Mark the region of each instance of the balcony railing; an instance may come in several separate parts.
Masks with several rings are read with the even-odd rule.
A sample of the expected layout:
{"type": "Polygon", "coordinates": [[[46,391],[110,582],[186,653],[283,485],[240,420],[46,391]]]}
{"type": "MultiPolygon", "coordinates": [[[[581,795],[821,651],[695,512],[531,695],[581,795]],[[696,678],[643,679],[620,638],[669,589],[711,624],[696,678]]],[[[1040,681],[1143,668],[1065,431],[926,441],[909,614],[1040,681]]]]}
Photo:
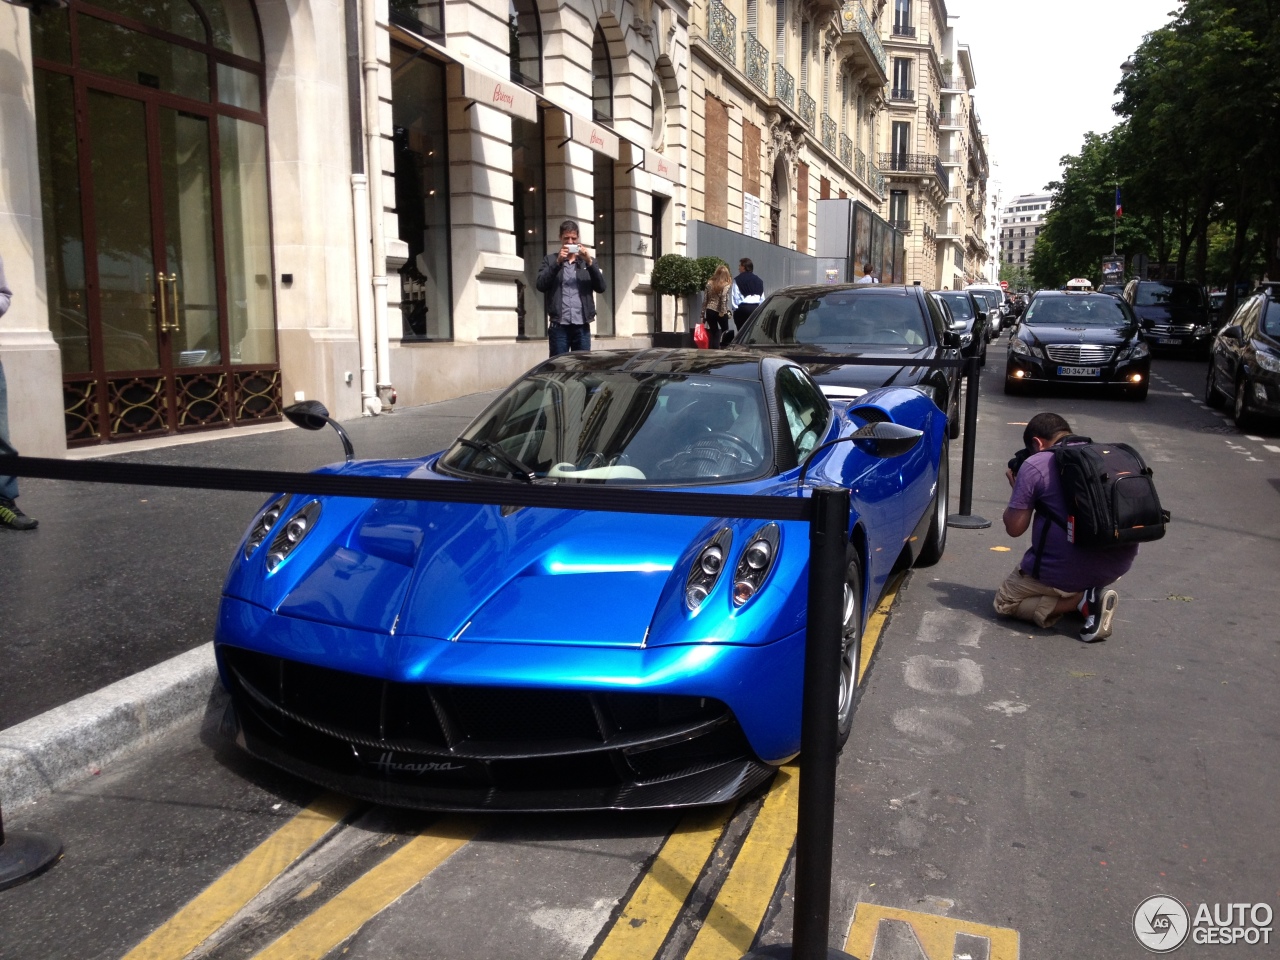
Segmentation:
{"type": "Polygon", "coordinates": [[[789,107],[794,107],[795,80],[781,63],[774,63],[774,97],[789,107]]]}
{"type": "Polygon", "coordinates": [[[730,63],[736,66],[736,16],[730,12],[727,6],[719,0],[710,0],[708,39],[712,47],[730,63]]]}
{"type": "Polygon", "coordinates": [[[816,116],[816,102],[806,91],[802,90],[798,94],[799,104],[799,114],[801,119],[810,129],[814,128],[816,116]]]}
{"type": "Polygon", "coordinates": [[[902,24],[894,24],[892,28],[892,34],[896,37],[915,38],[917,34],[916,27],[902,24]]]}
{"type": "Polygon", "coordinates": [[[938,116],[938,122],[940,126],[949,127],[958,127],[962,125],[958,117],[952,114],[940,113],[938,116]]]}
{"type": "Polygon", "coordinates": [[[937,156],[926,154],[882,153],[880,157],[880,168],[888,171],[917,174],[934,174],[946,188],[948,184],[948,177],[937,156]]]}
{"type": "Polygon", "coordinates": [[[841,134],[839,152],[841,162],[846,168],[853,169],[853,144],[851,138],[846,134],[841,134]]]}
{"type": "Polygon", "coordinates": [[[768,51],[755,35],[749,32],[744,36],[744,71],[749,81],[767,94],[768,90],[768,51]]]}
{"type": "Polygon", "coordinates": [[[865,181],[867,178],[867,162],[865,154],[860,148],[856,148],[854,152],[855,153],[853,169],[856,176],[865,181]]]}
{"type": "Polygon", "coordinates": [[[824,113],[821,118],[821,139],[824,147],[834,153],[836,149],[837,125],[834,119],[828,115],[824,113]]]}
{"type": "Polygon", "coordinates": [[[869,178],[873,188],[878,197],[883,200],[886,195],[887,180],[882,171],[873,164],[869,164],[869,178]]]}
{"type": "Polygon", "coordinates": [[[903,233],[907,234],[911,233],[911,221],[909,220],[890,219],[888,222],[891,227],[903,233]]]}
{"type": "Polygon", "coordinates": [[[859,0],[847,0],[842,4],[840,21],[842,32],[856,32],[862,35],[883,74],[888,75],[888,60],[877,30],[859,0]]]}
{"type": "Polygon", "coordinates": [[[892,101],[911,102],[915,102],[915,90],[907,88],[891,88],[890,98],[892,101]]]}
{"type": "Polygon", "coordinates": [[[945,74],[941,76],[941,86],[945,89],[949,89],[956,90],[960,89],[961,77],[954,74],[945,74]]]}
{"type": "Polygon", "coordinates": [[[939,220],[937,227],[937,232],[939,236],[960,236],[963,231],[962,225],[958,222],[953,221],[939,220]]]}

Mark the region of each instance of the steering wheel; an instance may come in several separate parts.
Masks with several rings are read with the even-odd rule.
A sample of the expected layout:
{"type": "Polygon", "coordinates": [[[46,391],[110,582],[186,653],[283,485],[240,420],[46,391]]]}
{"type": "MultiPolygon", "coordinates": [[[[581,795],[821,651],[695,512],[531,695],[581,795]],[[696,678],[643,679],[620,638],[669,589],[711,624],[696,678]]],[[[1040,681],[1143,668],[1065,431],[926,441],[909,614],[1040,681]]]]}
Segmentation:
{"type": "Polygon", "coordinates": [[[742,455],[737,458],[749,466],[758,466],[761,458],[760,452],[753,446],[735,434],[725,431],[714,431],[710,434],[712,439],[730,441],[731,445],[737,448],[742,455]]]}

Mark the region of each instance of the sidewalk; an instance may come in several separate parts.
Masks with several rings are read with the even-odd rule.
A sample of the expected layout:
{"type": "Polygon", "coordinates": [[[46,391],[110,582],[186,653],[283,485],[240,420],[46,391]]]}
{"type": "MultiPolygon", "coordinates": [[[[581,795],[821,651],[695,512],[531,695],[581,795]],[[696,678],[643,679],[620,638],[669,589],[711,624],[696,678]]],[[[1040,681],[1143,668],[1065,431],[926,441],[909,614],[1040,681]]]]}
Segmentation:
{"type": "MultiPolygon", "coordinates": [[[[0,800],[9,799],[13,772],[2,753],[34,763],[30,745],[38,724],[40,742],[82,741],[106,721],[91,719],[116,716],[104,750],[163,719],[166,723],[203,707],[212,686],[212,656],[186,656],[176,676],[171,668],[117,688],[109,707],[100,696],[81,703],[80,698],[210,644],[222,581],[233,549],[263,498],[258,494],[22,480],[20,506],[41,523],[35,532],[0,531],[0,570],[4,571],[0,607],[0,800]],[[64,706],[53,731],[47,712],[64,706]]],[[[342,446],[333,431],[307,432],[285,423],[280,429],[204,434],[200,443],[186,438],[73,451],[73,457],[104,456],[138,463],[306,471],[342,458],[342,446]]],[[[495,394],[489,392],[343,423],[360,458],[420,456],[446,447],[495,394]]]]}

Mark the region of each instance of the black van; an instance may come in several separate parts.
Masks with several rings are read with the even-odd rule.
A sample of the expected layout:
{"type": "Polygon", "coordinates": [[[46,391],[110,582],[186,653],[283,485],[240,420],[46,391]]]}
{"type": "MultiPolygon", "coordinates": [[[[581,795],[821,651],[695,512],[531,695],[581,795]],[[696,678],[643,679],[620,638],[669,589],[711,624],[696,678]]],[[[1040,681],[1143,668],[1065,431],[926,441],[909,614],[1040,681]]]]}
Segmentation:
{"type": "Polygon", "coordinates": [[[1191,281],[1167,281],[1133,280],[1126,285],[1123,296],[1139,319],[1141,335],[1153,350],[1190,352],[1207,357],[1213,336],[1208,297],[1203,287],[1191,281]]]}

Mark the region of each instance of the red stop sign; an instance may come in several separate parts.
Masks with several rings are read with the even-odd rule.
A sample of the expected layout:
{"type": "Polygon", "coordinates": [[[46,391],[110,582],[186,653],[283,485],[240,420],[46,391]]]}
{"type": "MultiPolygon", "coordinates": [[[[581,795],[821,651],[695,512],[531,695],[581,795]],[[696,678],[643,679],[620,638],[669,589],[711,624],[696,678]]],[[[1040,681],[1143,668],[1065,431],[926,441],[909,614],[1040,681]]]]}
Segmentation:
{"type": "Polygon", "coordinates": [[[999,284],[1002,289],[1007,290],[1008,286],[1008,281],[1000,281],[999,284]]]}

